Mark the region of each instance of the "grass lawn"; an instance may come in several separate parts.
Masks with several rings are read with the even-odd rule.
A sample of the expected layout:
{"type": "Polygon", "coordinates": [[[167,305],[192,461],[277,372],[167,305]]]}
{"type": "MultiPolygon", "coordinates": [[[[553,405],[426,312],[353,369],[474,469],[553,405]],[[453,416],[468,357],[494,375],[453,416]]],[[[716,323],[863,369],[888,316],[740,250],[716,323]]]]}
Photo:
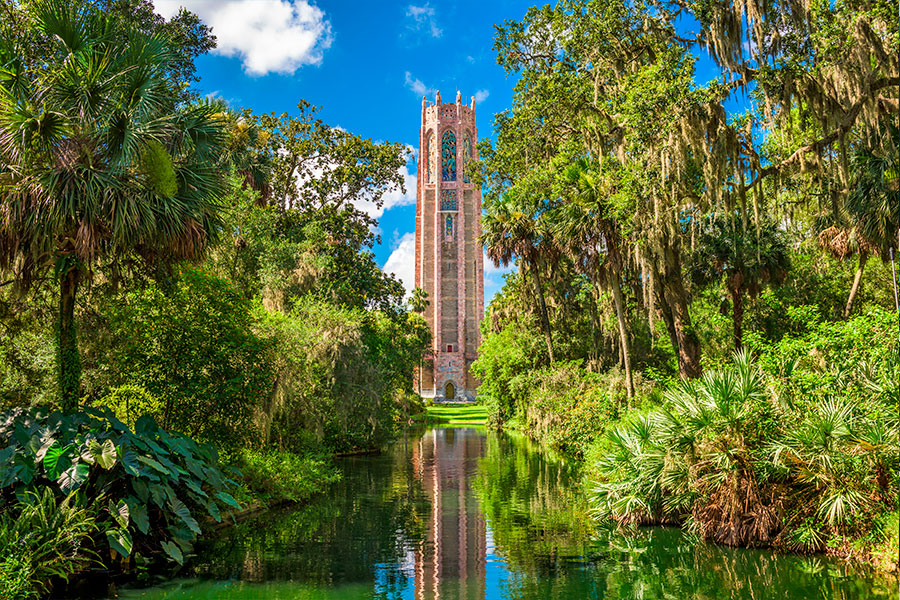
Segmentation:
{"type": "Polygon", "coordinates": [[[440,404],[427,407],[426,422],[433,423],[464,424],[484,425],[487,415],[486,407],[482,405],[470,404],[440,404]]]}

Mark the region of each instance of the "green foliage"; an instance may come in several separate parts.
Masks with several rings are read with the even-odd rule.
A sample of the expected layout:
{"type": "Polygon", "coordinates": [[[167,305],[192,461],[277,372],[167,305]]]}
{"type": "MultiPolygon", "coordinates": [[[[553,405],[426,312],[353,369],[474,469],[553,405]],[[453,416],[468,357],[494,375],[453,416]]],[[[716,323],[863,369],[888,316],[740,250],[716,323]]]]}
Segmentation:
{"type": "MultiPolygon", "coordinates": [[[[480,402],[488,406],[488,424],[501,425],[514,416],[518,399],[514,394],[512,383],[516,376],[536,366],[536,358],[543,348],[540,338],[526,328],[512,324],[499,332],[484,336],[482,344],[479,349],[479,358],[471,365],[472,372],[481,382],[478,392],[480,402]]],[[[484,331],[489,326],[487,321],[482,326],[484,331]]]]}
{"type": "Polygon", "coordinates": [[[124,384],[110,389],[106,395],[97,403],[110,408],[118,419],[133,429],[137,419],[144,415],[149,415],[159,422],[163,417],[165,406],[163,402],[151,394],[142,386],[131,384],[124,384]]]}
{"type": "Polygon", "coordinates": [[[877,549],[891,539],[883,515],[896,510],[897,475],[894,466],[899,446],[896,410],[897,382],[900,377],[895,339],[897,314],[877,309],[846,322],[819,322],[813,311],[797,310],[797,318],[814,315],[804,335],[783,337],[777,344],[759,344],[760,359],[757,367],[746,353],[736,356],[734,365],[706,373],[701,379],[682,383],[667,392],[664,406],[642,415],[633,415],[606,435],[600,449],[593,452],[597,481],[593,498],[598,517],[625,523],[675,522],[719,542],[740,545],[767,544],[802,552],[825,551],[877,561],[877,549]]]}
{"type": "Polygon", "coordinates": [[[739,223],[739,215],[731,215],[731,219],[724,217],[711,218],[708,223],[701,223],[697,250],[692,254],[688,266],[694,284],[700,288],[723,281],[731,303],[735,348],[740,349],[744,342],[742,333],[745,295],[752,299],[756,298],[765,286],[779,286],[786,278],[790,265],[786,241],[782,233],[773,222],[758,223],[754,231],[747,229],[747,223],[739,223]]]}
{"type": "Polygon", "coordinates": [[[49,592],[53,579],[68,581],[70,575],[99,561],[97,555],[90,549],[91,535],[96,528],[93,510],[82,506],[82,496],[71,493],[61,499],[49,488],[43,488],[40,492],[32,490],[25,491],[19,490],[20,502],[8,504],[5,510],[0,513],[0,600],[22,600],[39,597],[49,592]]]}
{"type": "Polygon", "coordinates": [[[148,179],[148,186],[157,194],[165,198],[171,198],[178,192],[178,185],[171,157],[164,147],[157,140],[150,140],[145,148],[141,157],[141,167],[148,179]]]}
{"type": "Polygon", "coordinates": [[[61,405],[71,412],[80,400],[81,371],[74,311],[82,278],[95,267],[113,265],[109,274],[115,279],[123,271],[142,271],[137,265],[165,266],[175,260],[197,258],[218,233],[223,174],[218,162],[225,131],[212,103],[182,104],[182,92],[169,78],[178,53],[170,50],[164,37],[152,35],[105,12],[95,3],[52,1],[7,5],[6,15],[30,25],[26,33],[17,27],[0,28],[0,65],[11,75],[0,80],[0,160],[8,218],[0,225],[0,243],[8,250],[0,254],[0,271],[10,276],[15,290],[21,292],[48,281],[56,281],[59,295],[57,380],[61,405]]]}
{"type": "Polygon", "coordinates": [[[340,473],[324,455],[300,454],[273,449],[265,450],[244,449],[241,453],[238,462],[243,478],[244,484],[253,496],[269,504],[276,504],[283,501],[302,502],[323,491],[330,485],[340,479],[340,473]]]}
{"type": "Polygon", "coordinates": [[[253,437],[251,421],[255,409],[270,392],[273,378],[269,343],[254,332],[255,316],[251,302],[244,298],[233,285],[201,269],[185,268],[169,287],[158,284],[132,290],[110,299],[101,306],[101,314],[107,329],[93,339],[91,353],[96,361],[91,383],[95,395],[108,388],[107,399],[126,421],[133,421],[145,411],[159,421],[163,428],[182,432],[192,437],[227,449],[241,444],[253,437]],[[128,404],[132,398],[137,400],[135,407],[128,404]]]}
{"type": "Polygon", "coordinates": [[[376,311],[368,312],[357,309],[339,308],[324,302],[307,299],[297,305],[290,314],[263,311],[258,333],[273,344],[274,370],[276,376],[274,392],[260,416],[263,440],[280,448],[301,450],[309,444],[310,435],[336,452],[377,447],[393,435],[393,417],[412,389],[412,373],[429,341],[429,332],[420,315],[395,318],[376,311]]]}
{"type": "Polygon", "coordinates": [[[402,312],[403,287],[395,278],[382,272],[369,249],[375,242],[367,223],[358,222],[352,210],[306,210],[259,204],[259,195],[242,189],[232,180],[230,201],[234,207],[228,213],[223,243],[211,254],[207,264],[218,274],[231,280],[246,297],[261,297],[265,305],[272,310],[288,311],[305,296],[311,296],[342,306],[364,309],[378,309],[395,314],[402,312]]]}
{"type": "Polygon", "coordinates": [[[76,492],[91,515],[87,522],[105,534],[105,541],[94,541],[101,546],[107,546],[123,559],[135,553],[157,553],[161,550],[180,564],[201,531],[198,519],[209,517],[221,522],[223,513],[240,507],[227,491],[234,485],[219,465],[216,449],[160,429],[149,415],[138,418],[133,432],[106,408],[84,410],[70,415],[38,409],[17,409],[0,414],[0,473],[0,495],[8,504],[15,498],[25,498],[32,490],[40,491],[43,504],[57,500],[63,508],[68,505],[67,497],[76,492]]]}
{"type": "Polygon", "coordinates": [[[551,367],[522,373],[511,382],[514,397],[521,398],[519,426],[528,435],[562,450],[577,459],[581,459],[593,440],[603,432],[608,424],[618,418],[623,392],[617,399],[608,387],[609,379],[598,374],[585,371],[578,362],[555,364],[551,367]]]}
{"type": "Polygon", "coordinates": [[[701,379],[683,382],[666,393],[663,407],[655,409],[612,430],[607,437],[610,450],[596,465],[598,476],[592,499],[600,519],[613,519],[621,523],[686,522],[704,537],[731,545],[750,545],[769,541],[778,526],[775,510],[760,491],[752,466],[754,453],[762,447],[771,419],[771,409],[766,400],[765,381],[746,353],[736,354],[734,366],[705,373],[701,379]]]}
{"type": "Polygon", "coordinates": [[[56,351],[51,323],[53,319],[49,300],[45,294],[34,294],[23,299],[11,294],[5,294],[0,301],[0,316],[4,325],[0,330],[0,409],[18,405],[49,404],[57,401],[55,381],[56,371],[56,351]]]}
{"type": "Polygon", "coordinates": [[[5,558],[0,561],[0,600],[32,600],[40,597],[33,589],[36,579],[33,575],[31,562],[9,547],[5,549],[5,558]]]}

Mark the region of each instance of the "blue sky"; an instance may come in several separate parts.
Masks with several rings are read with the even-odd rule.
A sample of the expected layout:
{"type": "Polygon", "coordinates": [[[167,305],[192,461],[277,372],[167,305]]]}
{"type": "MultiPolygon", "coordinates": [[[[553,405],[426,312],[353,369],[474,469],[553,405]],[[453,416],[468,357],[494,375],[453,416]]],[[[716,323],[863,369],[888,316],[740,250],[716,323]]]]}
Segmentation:
{"type": "MultiPolygon", "coordinates": [[[[321,115],[325,122],[375,140],[417,145],[423,93],[433,102],[435,90],[440,90],[445,101],[452,101],[459,89],[466,101],[476,95],[479,137],[491,139],[493,115],[510,106],[515,78],[507,79],[492,50],[494,25],[509,19],[521,19],[534,1],[507,0],[436,2],[369,2],[289,0],[154,0],[158,12],[168,17],[183,5],[200,16],[218,36],[218,49],[198,59],[199,91],[221,97],[235,108],[251,108],[255,113],[293,111],[301,98],[321,107],[321,115]]],[[[385,210],[373,212],[379,218],[382,243],[374,249],[378,264],[398,276],[411,287],[415,204],[415,163],[412,159],[402,172],[407,182],[406,194],[394,193],[386,199],[385,210]]],[[[485,261],[485,295],[488,302],[502,285],[502,272],[485,261]]]]}

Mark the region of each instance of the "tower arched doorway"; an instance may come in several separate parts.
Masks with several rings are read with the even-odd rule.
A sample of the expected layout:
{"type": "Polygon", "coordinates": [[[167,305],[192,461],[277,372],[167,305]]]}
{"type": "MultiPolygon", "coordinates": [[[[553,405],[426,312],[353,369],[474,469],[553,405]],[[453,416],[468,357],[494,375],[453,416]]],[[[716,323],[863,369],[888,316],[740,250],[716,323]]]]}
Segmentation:
{"type": "Polygon", "coordinates": [[[446,400],[453,400],[455,397],[455,387],[452,381],[448,381],[445,385],[444,395],[446,400]]]}

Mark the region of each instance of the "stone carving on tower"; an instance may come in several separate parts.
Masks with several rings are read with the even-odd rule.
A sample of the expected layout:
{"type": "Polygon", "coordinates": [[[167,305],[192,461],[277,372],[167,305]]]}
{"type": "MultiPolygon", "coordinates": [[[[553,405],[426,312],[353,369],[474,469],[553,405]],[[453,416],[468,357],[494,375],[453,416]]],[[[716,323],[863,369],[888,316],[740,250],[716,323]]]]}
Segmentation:
{"type": "Polygon", "coordinates": [[[484,313],[483,256],[478,239],[481,233],[481,192],[465,171],[468,163],[477,158],[477,133],[474,96],[469,107],[462,105],[461,93],[457,92],[455,103],[442,104],[438,91],[434,105],[423,98],[417,179],[415,285],[424,289],[429,301],[425,316],[432,334],[432,347],[423,369],[421,395],[438,400],[474,399],[478,383],[470,373],[480,342],[480,323],[484,313]]]}

